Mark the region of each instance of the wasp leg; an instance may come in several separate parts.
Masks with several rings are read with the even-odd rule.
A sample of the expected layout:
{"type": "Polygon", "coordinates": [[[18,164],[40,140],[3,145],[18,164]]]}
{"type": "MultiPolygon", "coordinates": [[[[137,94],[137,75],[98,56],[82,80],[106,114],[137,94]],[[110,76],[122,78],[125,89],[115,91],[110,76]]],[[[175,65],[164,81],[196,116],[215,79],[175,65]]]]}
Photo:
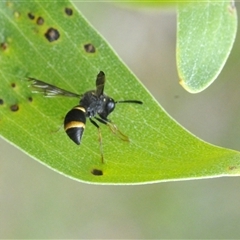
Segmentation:
{"type": "Polygon", "coordinates": [[[102,146],[102,136],[101,131],[99,126],[95,121],[90,118],[89,117],[90,122],[95,126],[97,127],[98,131],[98,135],[100,148],[101,158],[102,163],[104,163],[104,160],[102,146]]]}
{"type": "Polygon", "coordinates": [[[58,132],[63,128],[63,124],[60,124],[62,125],[58,128],[54,130],[51,130],[51,134],[54,134],[58,132]]]}
{"type": "Polygon", "coordinates": [[[100,122],[108,126],[112,132],[112,133],[118,137],[122,140],[125,141],[129,141],[129,140],[128,136],[124,135],[117,127],[114,123],[110,122],[112,121],[108,119],[106,119],[95,117],[95,119],[96,119],[100,122]]]}

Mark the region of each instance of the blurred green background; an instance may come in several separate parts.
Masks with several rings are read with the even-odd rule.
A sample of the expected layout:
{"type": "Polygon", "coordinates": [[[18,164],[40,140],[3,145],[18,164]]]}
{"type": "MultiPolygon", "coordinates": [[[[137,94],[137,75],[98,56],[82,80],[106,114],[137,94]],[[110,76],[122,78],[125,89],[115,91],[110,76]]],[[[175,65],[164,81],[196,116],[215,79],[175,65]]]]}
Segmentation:
{"type": "MultiPolygon", "coordinates": [[[[103,186],[83,184],[67,178],[53,171],[33,160],[17,149],[1,139],[0,141],[0,238],[134,238],[240,238],[240,178],[220,178],[190,181],[173,182],[136,186],[103,186]]],[[[227,63],[217,80],[205,91],[196,95],[188,94],[178,83],[175,55],[176,37],[176,14],[173,9],[153,10],[154,11],[140,9],[136,11],[119,5],[103,3],[77,3],[78,7],[95,28],[107,39],[126,64],[138,77],[171,116],[187,129],[202,139],[214,144],[240,151],[240,124],[239,120],[240,112],[240,81],[239,77],[240,65],[240,35],[238,34],[233,50],[227,63]]],[[[240,10],[240,3],[236,6],[240,10]]]]}

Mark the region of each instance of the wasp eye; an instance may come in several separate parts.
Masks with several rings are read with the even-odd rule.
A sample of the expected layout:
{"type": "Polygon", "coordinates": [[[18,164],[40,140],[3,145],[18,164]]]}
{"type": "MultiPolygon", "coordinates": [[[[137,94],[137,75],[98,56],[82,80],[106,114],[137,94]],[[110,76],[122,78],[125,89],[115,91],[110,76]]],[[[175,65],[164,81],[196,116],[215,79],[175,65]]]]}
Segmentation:
{"type": "Polygon", "coordinates": [[[108,102],[107,106],[107,110],[109,114],[111,112],[114,110],[115,106],[115,104],[113,100],[112,99],[108,102]]]}

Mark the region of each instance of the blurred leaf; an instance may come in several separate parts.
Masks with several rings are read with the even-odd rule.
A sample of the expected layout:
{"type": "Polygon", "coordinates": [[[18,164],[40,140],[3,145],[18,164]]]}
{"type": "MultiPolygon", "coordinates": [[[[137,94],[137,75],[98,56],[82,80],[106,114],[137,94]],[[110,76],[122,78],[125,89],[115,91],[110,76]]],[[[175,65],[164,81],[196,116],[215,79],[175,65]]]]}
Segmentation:
{"type": "Polygon", "coordinates": [[[163,7],[172,7],[177,5],[176,1],[170,1],[162,0],[150,1],[152,0],[146,1],[148,0],[142,1],[138,0],[126,1],[118,0],[109,1],[112,3],[112,2],[131,7],[135,9],[140,8],[142,8],[147,9],[145,8],[152,9],[159,9],[163,7]]]}
{"type": "Polygon", "coordinates": [[[236,36],[237,24],[237,16],[235,7],[233,1],[194,1],[194,3],[179,5],[178,11],[177,54],[177,61],[180,83],[186,90],[192,93],[200,92],[206,88],[215,80],[222,69],[229,55],[236,36]]]}
{"type": "Polygon", "coordinates": [[[71,178],[87,182],[114,184],[156,182],[176,179],[199,178],[228,175],[239,175],[240,159],[238,152],[213,146],[200,140],[178,125],[158,104],[130,71],[126,67],[102,38],[68,1],[48,2],[33,1],[29,2],[21,2],[1,1],[0,6],[0,106],[0,132],[1,136],[37,160],[51,168],[71,178]],[[144,101],[144,105],[130,104],[118,104],[115,110],[110,116],[114,123],[130,138],[130,142],[125,142],[114,136],[105,125],[101,125],[105,163],[101,164],[97,128],[87,121],[81,146],[74,144],[68,137],[61,126],[65,115],[70,109],[78,104],[79,100],[61,97],[53,98],[47,98],[39,94],[32,94],[25,77],[30,76],[58,86],[67,90],[81,94],[90,89],[94,89],[96,76],[100,70],[104,71],[107,77],[105,91],[116,100],[127,99],[136,99],[144,101]]]}

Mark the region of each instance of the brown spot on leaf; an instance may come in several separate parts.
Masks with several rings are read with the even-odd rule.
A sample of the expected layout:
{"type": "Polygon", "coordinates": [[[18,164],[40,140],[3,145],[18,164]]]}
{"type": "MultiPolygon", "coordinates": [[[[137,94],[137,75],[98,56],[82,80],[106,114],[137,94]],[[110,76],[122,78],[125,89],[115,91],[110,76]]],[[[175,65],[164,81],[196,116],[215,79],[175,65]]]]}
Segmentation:
{"type": "Polygon", "coordinates": [[[7,43],[3,42],[5,43],[1,43],[1,45],[0,45],[2,50],[6,50],[8,46],[7,43]]]}
{"type": "Polygon", "coordinates": [[[93,44],[89,43],[87,44],[86,45],[85,43],[84,48],[87,53],[95,53],[96,51],[96,50],[93,44]]]}
{"type": "Polygon", "coordinates": [[[237,167],[235,166],[229,166],[229,170],[231,170],[232,171],[237,169],[237,167]]]}
{"type": "Polygon", "coordinates": [[[92,174],[98,176],[102,176],[103,175],[103,171],[98,169],[93,169],[91,172],[92,174]]]}
{"type": "Polygon", "coordinates": [[[44,19],[42,17],[38,17],[37,20],[36,24],[37,23],[39,25],[43,25],[44,23],[44,19]]]}
{"type": "Polygon", "coordinates": [[[0,105],[3,105],[4,104],[4,100],[2,99],[0,99],[0,105]]]}
{"type": "Polygon", "coordinates": [[[19,106],[16,104],[10,106],[10,110],[14,112],[19,110],[19,106]]]}
{"type": "Polygon", "coordinates": [[[33,101],[33,98],[32,97],[28,97],[28,101],[31,102],[33,101]]]}
{"type": "Polygon", "coordinates": [[[60,36],[60,34],[57,29],[51,28],[49,28],[45,34],[45,36],[49,42],[52,42],[58,40],[58,39],[60,36]]]}
{"type": "Polygon", "coordinates": [[[12,88],[15,88],[16,86],[15,82],[14,84],[13,82],[11,85],[12,88]]]}
{"type": "Polygon", "coordinates": [[[29,19],[34,20],[35,16],[30,12],[28,14],[29,19]]]}
{"type": "Polygon", "coordinates": [[[70,8],[66,7],[65,9],[65,13],[69,16],[71,16],[73,14],[73,10],[70,8]]]}

